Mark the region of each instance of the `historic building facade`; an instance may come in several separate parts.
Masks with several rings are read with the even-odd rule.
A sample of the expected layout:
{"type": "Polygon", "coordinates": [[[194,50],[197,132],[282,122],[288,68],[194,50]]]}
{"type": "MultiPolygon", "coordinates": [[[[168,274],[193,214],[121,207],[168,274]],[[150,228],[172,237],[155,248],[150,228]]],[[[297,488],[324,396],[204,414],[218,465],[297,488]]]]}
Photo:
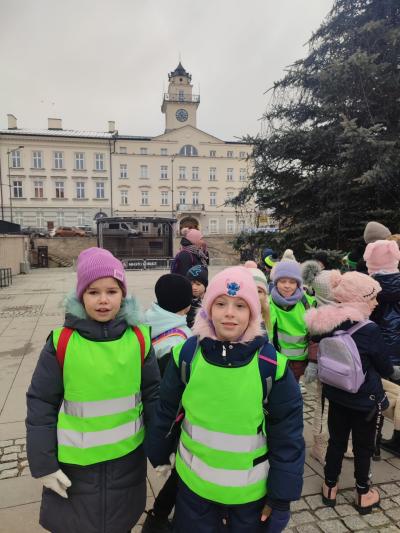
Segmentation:
{"type": "Polygon", "coordinates": [[[224,141],[197,128],[196,112],[200,102],[200,96],[193,93],[190,74],[180,64],[169,76],[168,92],[164,94],[161,109],[165,116],[165,132],[155,137],[121,135],[115,128],[115,123],[110,120],[107,132],[95,132],[64,130],[60,119],[48,119],[48,128],[44,130],[19,129],[14,115],[8,115],[8,129],[0,130],[1,211],[0,217],[27,226],[46,228],[49,221],[56,226],[92,225],[96,214],[102,212],[110,216],[164,216],[177,218],[180,224],[190,222],[197,223],[205,234],[234,234],[241,228],[253,224],[243,215],[238,215],[233,208],[225,205],[226,200],[236,195],[244,185],[251,169],[248,157],[252,147],[243,143],[224,141]]]}

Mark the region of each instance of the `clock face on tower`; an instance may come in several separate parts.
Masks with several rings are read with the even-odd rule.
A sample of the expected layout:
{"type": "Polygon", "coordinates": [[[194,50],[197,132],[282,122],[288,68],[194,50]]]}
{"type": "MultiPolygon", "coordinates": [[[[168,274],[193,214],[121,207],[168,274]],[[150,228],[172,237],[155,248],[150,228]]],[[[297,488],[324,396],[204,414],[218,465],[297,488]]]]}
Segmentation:
{"type": "Polygon", "coordinates": [[[178,109],[175,115],[177,120],[181,122],[185,122],[188,118],[188,112],[184,109],[178,109]]]}

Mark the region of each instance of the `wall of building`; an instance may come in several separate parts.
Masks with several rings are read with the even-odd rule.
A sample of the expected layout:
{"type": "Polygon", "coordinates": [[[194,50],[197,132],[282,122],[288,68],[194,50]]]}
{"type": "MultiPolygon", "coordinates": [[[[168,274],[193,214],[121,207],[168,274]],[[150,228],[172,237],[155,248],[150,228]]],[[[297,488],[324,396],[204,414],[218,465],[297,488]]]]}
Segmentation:
{"type": "Polygon", "coordinates": [[[11,268],[14,276],[21,272],[20,264],[27,262],[29,249],[29,241],[28,237],[21,235],[0,235],[0,268],[11,268]]]}

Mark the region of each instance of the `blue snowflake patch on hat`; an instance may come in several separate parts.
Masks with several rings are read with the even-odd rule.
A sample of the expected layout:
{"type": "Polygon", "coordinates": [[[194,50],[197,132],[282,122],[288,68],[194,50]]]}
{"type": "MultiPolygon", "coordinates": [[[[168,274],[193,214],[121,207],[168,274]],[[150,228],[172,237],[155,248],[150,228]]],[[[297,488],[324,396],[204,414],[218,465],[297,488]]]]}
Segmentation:
{"type": "Polygon", "coordinates": [[[228,282],[227,285],[227,294],[230,296],[236,296],[237,292],[240,290],[240,286],[238,283],[234,282],[228,282]]]}

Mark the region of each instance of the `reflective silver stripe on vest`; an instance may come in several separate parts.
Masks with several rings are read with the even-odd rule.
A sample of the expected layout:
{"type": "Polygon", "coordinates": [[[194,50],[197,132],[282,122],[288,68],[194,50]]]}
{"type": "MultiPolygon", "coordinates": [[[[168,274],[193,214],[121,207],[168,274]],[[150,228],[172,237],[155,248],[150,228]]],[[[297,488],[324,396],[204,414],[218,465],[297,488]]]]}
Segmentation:
{"type": "Polygon", "coordinates": [[[125,412],[138,406],[141,401],[141,393],[139,393],[134,395],[126,397],[108,400],[85,402],[75,402],[64,399],[61,407],[60,412],[65,414],[82,418],[87,418],[101,416],[111,415],[125,412]]]}
{"type": "Polygon", "coordinates": [[[307,338],[303,335],[299,336],[289,335],[278,331],[278,339],[288,343],[296,344],[301,342],[305,342],[307,338]]]}
{"type": "Polygon", "coordinates": [[[232,470],[215,468],[208,465],[192,454],[187,450],[181,442],[179,444],[179,453],[181,458],[185,465],[202,479],[220,486],[235,487],[244,487],[267,479],[269,468],[269,462],[267,460],[247,470],[232,470]]]}
{"type": "Polygon", "coordinates": [[[241,452],[241,453],[254,451],[266,445],[266,439],[263,434],[259,434],[250,436],[238,435],[212,431],[203,428],[199,426],[193,425],[185,418],[183,422],[183,428],[188,435],[194,440],[211,448],[222,451],[235,452],[241,452]]]}
{"type": "Polygon", "coordinates": [[[104,445],[117,443],[138,433],[143,426],[143,417],[141,416],[134,421],[128,423],[111,429],[99,431],[87,432],[80,432],[72,430],[58,428],[57,432],[58,444],[61,445],[71,446],[84,449],[104,445]]]}
{"type": "Polygon", "coordinates": [[[301,356],[306,354],[306,350],[305,348],[293,349],[285,348],[283,348],[279,351],[284,355],[289,357],[292,356],[301,356]]]}

